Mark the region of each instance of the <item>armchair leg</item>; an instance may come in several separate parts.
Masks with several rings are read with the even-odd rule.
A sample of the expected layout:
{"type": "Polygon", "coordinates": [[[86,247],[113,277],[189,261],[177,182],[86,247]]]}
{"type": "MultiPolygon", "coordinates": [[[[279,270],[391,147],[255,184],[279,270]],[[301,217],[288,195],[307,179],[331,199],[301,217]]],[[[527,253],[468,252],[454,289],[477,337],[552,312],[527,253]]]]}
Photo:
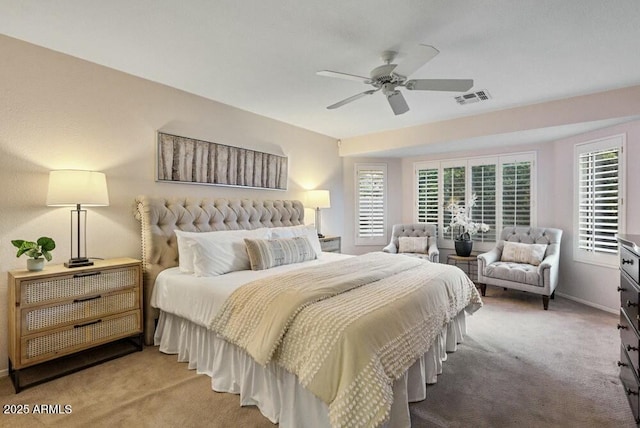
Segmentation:
{"type": "Polygon", "coordinates": [[[480,289],[481,293],[481,296],[485,296],[486,294],[486,284],[480,283],[478,285],[480,289]]]}
{"type": "Polygon", "coordinates": [[[544,310],[548,310],[549,300],[549,296],[542,295],[543,302],[543,306],[544,310]]]}
{"type": "Polygon", "coordinates": [[[550,296],[550,299],[553,300],[555,296],[555,289],[550,296]]]}

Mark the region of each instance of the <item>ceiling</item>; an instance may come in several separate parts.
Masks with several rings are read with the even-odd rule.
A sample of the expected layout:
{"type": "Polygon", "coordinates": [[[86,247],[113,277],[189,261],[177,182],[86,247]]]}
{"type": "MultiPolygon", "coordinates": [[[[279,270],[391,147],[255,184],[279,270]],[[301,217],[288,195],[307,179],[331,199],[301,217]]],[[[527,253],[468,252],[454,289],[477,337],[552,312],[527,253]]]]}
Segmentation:
{"type": "MultiPolygon", "coordinates": [[[[335,138],[346,138],[640,84],[640,3],[636,0],[522,0],[518,1],[422,0],[305,0],[60,0],[54,1],[0,0],[0,33],[84,59],[335,138]],[[488,101],[462,106],[456,103],[452,92],[403,91],[411,111],[395,117],[381,92],[333,110],[326,110],[326,106],[370,88],[362,83],[319,76],[315,72],[326,69],[367,76],[370,70],[382,63],[380,56],[384,50],[396,50],[400,64],[409,50],[419,44],[434,45],[441,53],[409,77],[416,78],[472,78],[475,82],[472,91],[487,90],[492,97],[488,101]]],[[[583,130],[600,124],[586,124],[571,131],[583,130]]]]}

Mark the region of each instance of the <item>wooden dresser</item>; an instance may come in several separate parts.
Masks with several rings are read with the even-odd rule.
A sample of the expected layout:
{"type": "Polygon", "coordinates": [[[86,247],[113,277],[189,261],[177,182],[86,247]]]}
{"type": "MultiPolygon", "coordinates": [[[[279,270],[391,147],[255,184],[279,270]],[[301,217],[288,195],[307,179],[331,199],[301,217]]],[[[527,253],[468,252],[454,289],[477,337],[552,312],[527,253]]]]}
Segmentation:
{"type": "Polygon", "coordinates": [[[142,271],[140,261],[127,258],[94,261],[96,265],[78,268],[67,268],[61,265],[51,265],[39,272],[19,270],[9,272],[9,372],[17,393],[24,388],[142,348],[142,271]],[[80,367],[71,357],[81,352],[126,338],[133,339],[134,346],[121,348],[113,353],[108,352],[98,353],[92,358],[82,355],[80,367]],[[67,364],[61,364],[61,357],[65,357],[67,364]]]}
{"type": "Polygon", "coordinates": [[[640,315],[639,311],[640,297],[640,235],[620,235],[618,239],[620,256],[620,284],[618,288],[621,303],[620,312],[620,320],[618,326],[621,338],[620,359],[618,363],[620,370],[620,375],[632,412],[637,424],[640,423],[639,409],[640,405],[640,315]]]}

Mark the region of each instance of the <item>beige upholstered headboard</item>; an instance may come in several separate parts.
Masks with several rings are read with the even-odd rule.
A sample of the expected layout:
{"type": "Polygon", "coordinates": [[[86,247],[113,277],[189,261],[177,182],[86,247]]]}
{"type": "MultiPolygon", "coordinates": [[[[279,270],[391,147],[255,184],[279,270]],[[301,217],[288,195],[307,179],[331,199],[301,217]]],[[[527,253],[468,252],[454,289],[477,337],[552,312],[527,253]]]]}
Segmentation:
{"type": "Polygon", "coordinates": [[[144,290],[144,322],[145,344],[152,345],[158,310],[150,306],[150,300],[157,275],[164,269],[178,265],[178,257],[177,242],[174,230],[201,232],[237,229],[254,229],[262,227],[280,227],[304,224],[304,205],[298,200],[239,200],[215,199],[166,198],[139,196],[136,200],[136,217],[141,223],[141,234],[144,290]]]}

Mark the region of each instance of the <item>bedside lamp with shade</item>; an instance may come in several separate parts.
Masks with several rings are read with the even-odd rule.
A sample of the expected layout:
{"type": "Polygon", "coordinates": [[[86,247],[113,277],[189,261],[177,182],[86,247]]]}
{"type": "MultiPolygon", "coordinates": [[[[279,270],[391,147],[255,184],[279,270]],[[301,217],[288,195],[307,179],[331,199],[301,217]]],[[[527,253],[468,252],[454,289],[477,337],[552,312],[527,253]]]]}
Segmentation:
{"type": "Polygon", "coordinates": [[[109,206],[108,192],[105,174],[100,172],[79,170],[56,170],[50,172],[47,199],[47,206],[76,206],[71,212],[71,259],[63,265],[70,268],[93,265],[92,261],[86,256],[86,219],[87,211],[81,207],[109,206]]]}
{"type": "Polygon", "coordinates": [[[306,198],[307,206],[315,208],[315,224],[317,232],[319,237],[323,237],[321,230],[321,216],[320,209],[329,208],[331,207],[330,202],[330,190],[311,190],[307,192],[306,198]]]}

